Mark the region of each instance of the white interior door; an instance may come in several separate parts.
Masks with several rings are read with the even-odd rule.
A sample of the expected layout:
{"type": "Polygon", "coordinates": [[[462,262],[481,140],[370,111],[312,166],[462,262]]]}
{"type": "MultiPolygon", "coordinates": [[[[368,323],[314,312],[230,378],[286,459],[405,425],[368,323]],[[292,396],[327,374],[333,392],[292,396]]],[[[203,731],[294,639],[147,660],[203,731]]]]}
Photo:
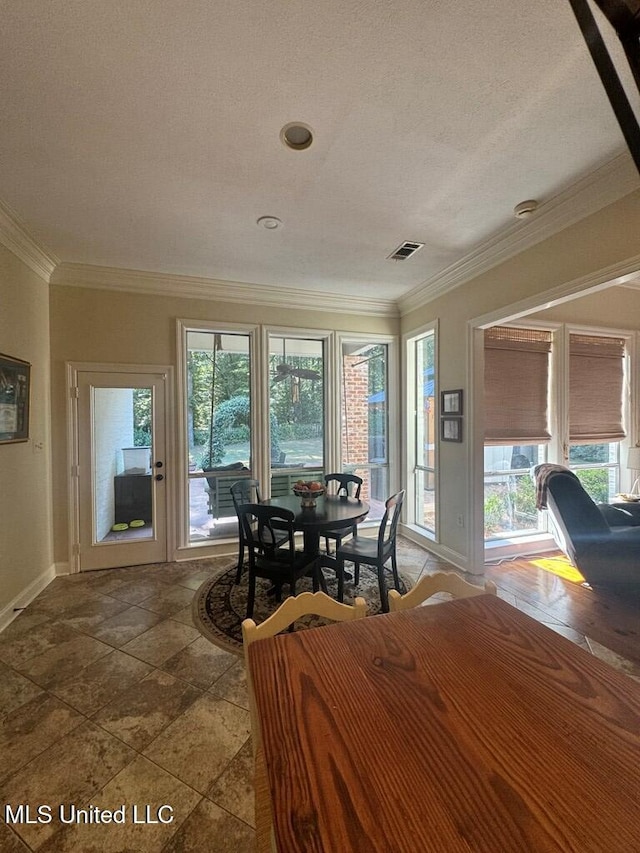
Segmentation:
{"type": "Polygon", "coordinates": [[[77,371],[77,418],[76,515],[78,521],[77,568],[86,570],[164,562],[167,558],[165,397],[166,374],[77,371]]]}

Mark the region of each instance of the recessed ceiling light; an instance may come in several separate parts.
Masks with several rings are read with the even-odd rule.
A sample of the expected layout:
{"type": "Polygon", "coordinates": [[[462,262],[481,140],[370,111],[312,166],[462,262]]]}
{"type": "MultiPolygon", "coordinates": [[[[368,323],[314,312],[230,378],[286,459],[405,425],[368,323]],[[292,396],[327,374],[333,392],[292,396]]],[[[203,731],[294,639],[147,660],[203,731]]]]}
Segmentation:
{"type": "Polygon", "coordinates": [[[279,218],[272,216],[262,216],[257,220],[257,224],[269,230],[276,230],[282,226],[282,222],[279,218]]]}
{"type": "Polygon", "coordinates": [[[537,209],[539,205],[538,201],[531,199],[530,200],[526,200],[516,205],[514,209],[514,216],[517,218],[527,218],[533,215],[537,209]]]}
{"type": "Polygon", "coordinates": [[[313,138],[313,132],[309,126],[301,122],[291,122],[283,127],[280,132],[280,137],[283,143],[288,147],[295,150],[302,150],[306,149],[312,144],[313,138]]]}

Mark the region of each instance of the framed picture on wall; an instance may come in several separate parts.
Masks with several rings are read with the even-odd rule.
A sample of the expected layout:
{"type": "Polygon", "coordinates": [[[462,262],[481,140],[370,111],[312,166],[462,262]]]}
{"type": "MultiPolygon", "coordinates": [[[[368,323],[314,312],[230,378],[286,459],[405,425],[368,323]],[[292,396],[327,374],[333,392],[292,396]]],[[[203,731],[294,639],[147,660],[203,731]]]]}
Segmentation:
{"type": "Polygon", "coordinates": [[[6,355],[0,354],[0,444],[27,441],[29,436],[30,363],[6,355]]]}
{"type": "Polygon", "coordinates": [[[441,441],[462,442],[462,417],[441,417],[441,441]]]}
{"type": "Polygon", "coordinates": [[[463,413],[463,392],[460,388],[455,390],[443,391],[441,393],[441,415],[454,415],[461,416],[463,413]]]}

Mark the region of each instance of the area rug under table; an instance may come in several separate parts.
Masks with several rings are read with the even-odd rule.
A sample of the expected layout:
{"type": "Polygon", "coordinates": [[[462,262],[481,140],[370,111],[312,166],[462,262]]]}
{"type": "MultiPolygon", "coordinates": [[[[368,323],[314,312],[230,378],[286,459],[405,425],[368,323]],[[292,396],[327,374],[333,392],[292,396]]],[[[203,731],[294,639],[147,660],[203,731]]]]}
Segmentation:
{"type": "MultiPolygon", "coordinates": [[[[241,624],[246,614],[248,590],[248,576],[245,569],[240,583],[235,585],[236,563],[231,562],[215,572],[199,587],[193,598],[192,613],[194,624],[207,639],[226,650],[242,655],[242,635],[241,624]]],[[[344,602],[351,605],[355,596],[363,597],[367,603],[369,615],[381,612],[377,574],[361,565],[359,583],[355,588],[353,581],[345,581],[344,602]]],[[[263,578],[256,581],[256,596],[253,619],[258,623],[267,618],[279,606],[274,596],[266,594],[272,584],[263,578]]],[[[326,620],[316,616],[303,618],[294,625],[295,629],[326,624],[326,620]]],[[[329,595],[337,597],[337,580],[333,571],[324,569],[329,595]]],[[[311,578],[303,578],[296,584],[296,594],[313,591],[311,578]]],[[[400,592],[404,594],[413,584],[400,572],[400,592]]],[[[393,588],[392,576],[389,570],[386,587],[393,588]]]]}

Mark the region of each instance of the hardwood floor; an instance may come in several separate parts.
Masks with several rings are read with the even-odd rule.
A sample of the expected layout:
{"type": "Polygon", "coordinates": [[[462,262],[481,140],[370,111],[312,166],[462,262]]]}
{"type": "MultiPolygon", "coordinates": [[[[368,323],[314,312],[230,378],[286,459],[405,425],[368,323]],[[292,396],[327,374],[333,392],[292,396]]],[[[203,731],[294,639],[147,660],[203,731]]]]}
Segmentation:
{"type": "Polygon", "coordinates": [[[496,564],[487,563],[485,567],[485,577],[495,582],[502,591],[507,592],[543,611],[570,628],[586,636],[621,656],[640,664],[640,589],[619,591],[590,588],[560,578],[533,565],[529,556],[496,564]]]}

